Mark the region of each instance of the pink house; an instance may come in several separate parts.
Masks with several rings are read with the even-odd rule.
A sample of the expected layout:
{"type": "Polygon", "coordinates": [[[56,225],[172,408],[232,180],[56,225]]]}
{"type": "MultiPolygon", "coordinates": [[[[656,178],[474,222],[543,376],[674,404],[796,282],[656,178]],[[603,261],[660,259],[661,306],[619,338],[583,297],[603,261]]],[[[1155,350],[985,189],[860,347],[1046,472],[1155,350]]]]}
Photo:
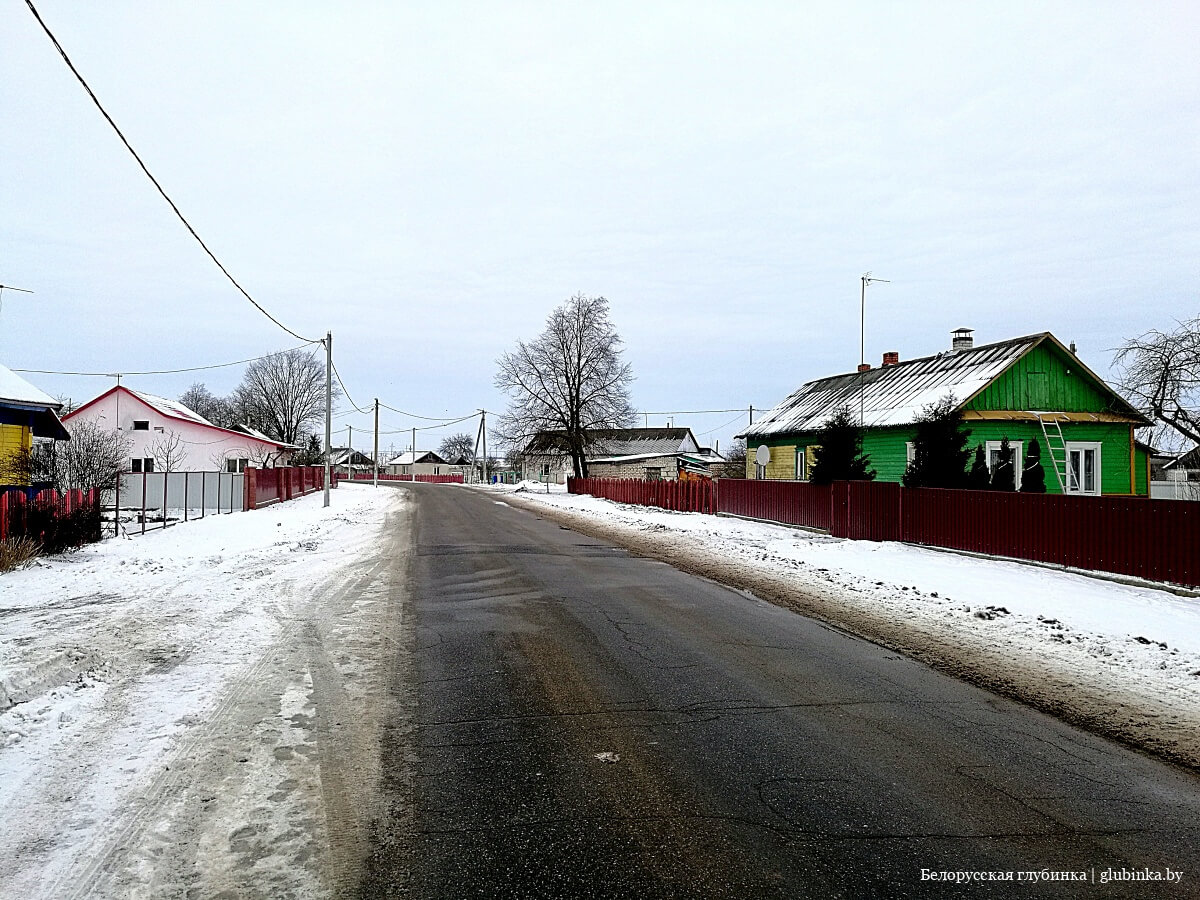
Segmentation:
{"type": "Polygon", "coordinates": [[[209,471],[242,472],[249,464],[260,468],[286,465],[295,447],[277,442],[246,426],[233,430],[218,427],[179,402],[116,386],[62,418],[69,431],[72,422],[93,421],[106,430],[116,429],[131,442],[126,470],[134,472],[163,471],[209,471]]]}

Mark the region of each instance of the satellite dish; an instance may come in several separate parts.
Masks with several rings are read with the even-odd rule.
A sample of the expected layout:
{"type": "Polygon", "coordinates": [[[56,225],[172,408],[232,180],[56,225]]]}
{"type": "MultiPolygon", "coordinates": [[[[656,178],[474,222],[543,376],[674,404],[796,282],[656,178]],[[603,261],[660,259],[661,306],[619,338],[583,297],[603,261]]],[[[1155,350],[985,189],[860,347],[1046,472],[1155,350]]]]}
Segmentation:
{"type": "Polygon", "coordinates": [[[770,458],[770,449],[765,445],[759,445],[755,453],[755,461],[757,465],[762,466],[768,465],[770,458]]]}

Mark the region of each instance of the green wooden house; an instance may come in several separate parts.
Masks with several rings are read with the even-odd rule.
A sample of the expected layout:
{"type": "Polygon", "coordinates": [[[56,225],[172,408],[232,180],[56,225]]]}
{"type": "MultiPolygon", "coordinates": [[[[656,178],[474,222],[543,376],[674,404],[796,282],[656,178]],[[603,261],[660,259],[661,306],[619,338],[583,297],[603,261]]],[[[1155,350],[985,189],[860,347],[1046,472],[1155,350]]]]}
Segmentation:
{"type": "Polygon", "coordinates": [[[878,480],[900,482],[911,456],[916,421],[925,408],[947,395],[955,397],[971,435],[971,446],[985,445],[989,466],[998,459],[1001,442],[1006,437],[1015,453],[1015,469],[1020,474],[1032,440],[1039,442],[1047,492],[1092,495],[1149,495],[1149,448],[1135,439],[1135,430],[1151,423],[1048,332],[975,347],[969,328],[954,331],[951,349],[925,358],[901,361],[896,353],[885,354],[882,367],[819,379],[805,384],[743,433],[749,449],[747,478],[806,480],[812,465],[816,431],[838,408],[847,407],[864,423],[864,447],[878,480]],[[766,446],[769,459],[765,465],[756,464],[756,448],[766,446]]]}

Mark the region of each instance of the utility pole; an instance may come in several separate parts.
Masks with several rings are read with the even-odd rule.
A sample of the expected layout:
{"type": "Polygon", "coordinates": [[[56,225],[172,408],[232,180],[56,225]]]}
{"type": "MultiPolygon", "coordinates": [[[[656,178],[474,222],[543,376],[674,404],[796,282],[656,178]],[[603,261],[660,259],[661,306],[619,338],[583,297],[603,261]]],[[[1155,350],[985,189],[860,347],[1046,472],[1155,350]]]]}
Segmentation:
{"type": "Polygon", "coordinates": [[[752,404],[749,407],[749,425],[753,426],[753,416],[754,408],[752,404]]]}
{"type": "Polygon", "coordinates": [[[479,409],[479,432],[484,440],[484,484],[487,484],[487,409],[479,409]]]}
{"type": "Polygon", "coordinates": [[[411,473],[413,477],[413,481],[415,482],[416,472],[415,473],[416,455],[416,428],[415,425],[412,429],[412,440],[411,451],[412,455],[411,460],[412,464],[411,473]]]}
{"type": "Polygon", "coordinates": [[[330,507],[330,491],[331,469],[330,463],[331,447],[332,405],[332,335],[330,330],[325,340],[327,353],[326,382],[325,436],[324,455],[324,507],[330,507]]]}
{"type": "Polygon", "coordinates": [[[377,397],[374,401],[374,431],[373,454],[373,486],[378,488],[378,474],[379,468],[378,464],[379,446],[379,402],[377,397]]]}
{"type": "Polygon", "coordinates": [[[347,459],[346,463],[347,467],[347,477],[352,478],[352,470],[351,466],[353,458],[352,439],[352,425],[348,425],[348,438],[347,459]]]}

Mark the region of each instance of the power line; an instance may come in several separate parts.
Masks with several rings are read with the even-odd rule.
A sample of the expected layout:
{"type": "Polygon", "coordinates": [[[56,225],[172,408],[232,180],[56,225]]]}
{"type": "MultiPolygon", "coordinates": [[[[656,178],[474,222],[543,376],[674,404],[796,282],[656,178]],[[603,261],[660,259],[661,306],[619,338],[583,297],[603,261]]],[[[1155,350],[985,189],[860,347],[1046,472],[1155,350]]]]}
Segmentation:
{"type": "Polygon", "coordinates": [[[43,30],[60,54],[64,61],[96,106],[134,158],[139,166],[190,233],[225,276],[249,302],[276,325],[297,339],[311,343],[318,342],[307,338],[289,328],[273,316],[242,287],[204,242],[146,165],[101,103],[86,81],[76,68],[60,43],[44,22],[31,0],[26,0],[26,4],[43,30]]]}
{"type": "Polygon", "coordinates": [[[334,373],[346,399],[357,413],[363,414],[367,414],[371,411],[370,408],[364,409],[357,406],[352,399],[337,369],[336,364],[331,362],[332,368],[334,373]]]}
{"type": "Polygon", "coordinates": [[[175,374],[215,369],[244,364],[291,352],[321,341],[308,341],[298,346],[287,350],[276,351],[256,357],[231,362],[166,370],[131,371],[113,372],[77,372],[14,368],[10,371],[26,373],[77,376],[104,377],[113,377],[130,375],[135,376],[175,374]]]}
{"type": "Polygon", "coordinates": [[[746,412],[748,407],[743,407],[738,409],[701,410],[656,412],[652,411],[638,411],[636,415],[646,416],[649,415],[688,415],[729,413],[736,412],[741,413],[746,412]]]}
{"type": "MultiPolygon", "coordinates": [[[[430,421],[443,421],[450,422],[452,417],[432,417],[415,414],[403,411],[388,405],[381,402],[380,406],[398,414],[412,418],[420,419],[430,421]]],[[[474,412],[465,416],[453,419],[454,422],[461,421],[474,416],[479,412],[474,412]]]]}

